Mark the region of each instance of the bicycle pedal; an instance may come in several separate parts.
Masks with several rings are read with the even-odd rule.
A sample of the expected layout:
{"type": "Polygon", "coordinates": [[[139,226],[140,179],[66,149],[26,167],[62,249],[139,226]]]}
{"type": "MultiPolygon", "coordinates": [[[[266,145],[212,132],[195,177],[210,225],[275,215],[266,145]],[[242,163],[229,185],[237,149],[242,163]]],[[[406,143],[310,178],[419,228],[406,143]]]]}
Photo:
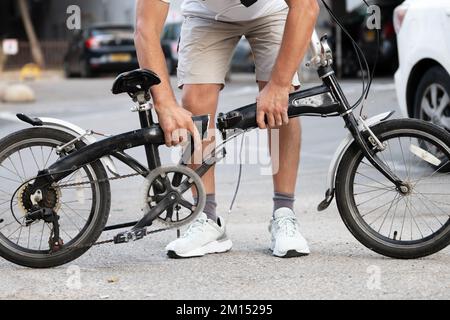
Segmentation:
{"type": "Polygon", "coordinates": [[[131,231],[127,231],[117,234],[114,238],[114,243],[117,244],[123,243],[127,243],[131,241],[135,241],[139,240],[143,238],[147,235],[147,231],[145,227],[140,229],[132,230],[131,231]]]}

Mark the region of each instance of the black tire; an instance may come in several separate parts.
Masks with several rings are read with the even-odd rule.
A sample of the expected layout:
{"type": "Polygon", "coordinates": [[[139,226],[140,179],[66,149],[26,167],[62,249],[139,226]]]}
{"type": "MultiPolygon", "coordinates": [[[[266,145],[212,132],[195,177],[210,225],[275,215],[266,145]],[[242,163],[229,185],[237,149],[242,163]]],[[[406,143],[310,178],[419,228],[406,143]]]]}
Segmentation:
{"type": "Polygon", "coordinates": [[[63,66],[65,78],[69,78],[67,79],[74,78],[75,76],[75,74],[70,70],[70,66],[68,62],[64,62],[64,65],[63,66]]]}
{"type": "Polygon", "coordinates": [[[173,59],[169,57],[170,58],[166,58],[166,65],[169,75],[175,75],[176,73],[177,68],[176,67],[176,63],[173,59]]]}
{"type": "Polygon", "coordinates": [[[80,74],[82,78],[91,78],[95,76],[94,72],[89,64],[86,60],[83,60],[81,66],[81,74],[80,74]]]}
{"type": "MultiPolygon", "coordinates": [[[[426,98],[428,91],[431,86],[436,86],[444,93],[450,96],[450,76],[445,69],[439,66],[435,66],[426,71],[421,79],[416,92],[413,109],[414,111],[414,118],[423,120],[431,122],[441,126],[450,131],[450,128],[442,125],[439,120],[440,117],[437,114],[435,119],[426,114],[422,108],[422,102],[424,98],[426,98]]],[[[447,117],[450,117],[450,102],[444,112],[447,117]]]]}
{"type": "MultiPolygon", "coordinates": [[[[86,221],[86,225],[80,230],[78,235],[62,246],[61,250],[54,252],[50,252],[50,250],[41,250],[40,245],[38,250],[33,250],[19,246],[12,242],[0,231],[0,256],[18,265],[34,268],[45,268],[54,267],[65,264],[76,259],[86,252],[94,242],[98,239],[104,228],[108,218],[111,199],[109,182],[107,180],[101,182],[91,184],[96,187],[95,196],[92,197],[92,206],[96,208],[89,211],[89,217],[86,221]]],[[[29,143],[38,146],[61,145],[75,138],[73,135],[62,131],[50,128],[35,127],[15,132],[0,140],[0,162],[11,154],[14,154],[15,146],[19,145],[27,147],[29,143]]],[[[100,160],[98,160],[86,166],[92,174],[88,176],[89,180],[107,179],[107,174],[100,160]]],[[[86,145],[82,141],[76,143],[75,148],[78,149],[86,145]]]]}
{"type": "MultiPolygon", "coordinates": [[[[450,219],[437,231],[429,236],[422,238],[423,241],[408,241],[402,240],[400,234],[400,241],[395,235],[392,239],[379,233],[367,223],[360,212],[356,203],[354,191],[355,175],[360,163],[365,159],[356,143],[353,143],[344,155],[337,172],[336,183],[336,198],[338,209],[342,219],[349,230],[355,237],[360,242],[368,248],[382,255],[394,258],[403,259],[414,259],[430,255],[443,249],[450,244],[450,219]]],[[[423,121],[411,119],[389,120],[373,127],[373,131],[381,141],[394,138],[409,131],[415,134],[423,134],[432,136],[439,140],[445,150],[448,160],[450,157],[450,135],[444,130],[439,127],[423,121]]]]}

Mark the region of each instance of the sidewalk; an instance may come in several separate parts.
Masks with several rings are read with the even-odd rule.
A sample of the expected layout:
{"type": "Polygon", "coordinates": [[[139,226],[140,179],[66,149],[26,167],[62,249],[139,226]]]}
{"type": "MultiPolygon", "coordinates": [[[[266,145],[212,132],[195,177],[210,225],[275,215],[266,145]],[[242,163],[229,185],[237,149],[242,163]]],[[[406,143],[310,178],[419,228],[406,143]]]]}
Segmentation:
{"type": "MultiPolygon", "coordinates": [[[[12,83],[21,82],[20,79],[20,70],[10,70],[6,71],[0,72],[0,86],[1,84],[12,83]]],[[[63,71],[58,69],[51,69],[47,70],[42,70],[40,79],[39,79],[35,81],[52,80],[58,80],[63,78],[63,71]]],[[[26,82],[34,82],[32,81],[23,81],[26,82]]]]}

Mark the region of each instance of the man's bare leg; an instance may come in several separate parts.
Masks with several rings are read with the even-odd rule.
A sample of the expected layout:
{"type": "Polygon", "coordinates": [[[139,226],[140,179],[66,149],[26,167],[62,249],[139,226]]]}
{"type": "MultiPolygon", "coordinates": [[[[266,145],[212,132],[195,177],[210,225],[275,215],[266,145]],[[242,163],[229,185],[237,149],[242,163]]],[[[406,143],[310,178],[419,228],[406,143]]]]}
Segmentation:
{"type": "MultiPolygon", "coordinates": [[[[221,88],[221,84],[188,84],[183,86],[183,92],[182,103],[183,107],[189,111],[194,115],[202,115],[209,114],[212,120],[209,127],[212,130],[215,126],[214,121],[218,103],[219,93],[221,88]]],[[[215,184],[215,167],[213,166],[202,178],[207,196],[207,200],[204,211],[210,219],[216,220],[215,184]]],[[[209,145],[216,142],[209,137],[203,144],[202,150],[211,150],[209,145]]],[[[194,169],[199,166],[197,163],[189,166],[194,169]]]]}
{"type": "MultiPolygon", "coordinates": [[[[274,199],[273,217],[270,224],[271,240],[270,248],[274,256],[286,258],[304,256],[309,254],[310,250],[307,241],[301,234],[299,230],[299,225],[294,211],[295,191],[300,158],[301,140],[301,125],[299,119],[289,119],[289,124],[280,128],[278,135],[272,135],[269,129],[269,147],[272,161],[274,192],[274,199]]],[[[259,82],[259,89],[262,90],[267,83],[259,82]]]]}
{"type": "MultiPolygon", "coordinates": [[[[272,141],[269,129],[269,147],[271,151],[272,161],[273,168],[277,169],[273,176],[274,190],[275,193],[290,195],[294,195],[295,191],[300,158],[301,142],[301,125],[298,118],[290,119],[288,126],[284,126],[279,129],[279,141],[272,141]],[[278,154],[272,154],[272,144],[278,143],[278,154]]],[[[258,82],[259,88],[261,91],[268,82],[258,82]]]]}

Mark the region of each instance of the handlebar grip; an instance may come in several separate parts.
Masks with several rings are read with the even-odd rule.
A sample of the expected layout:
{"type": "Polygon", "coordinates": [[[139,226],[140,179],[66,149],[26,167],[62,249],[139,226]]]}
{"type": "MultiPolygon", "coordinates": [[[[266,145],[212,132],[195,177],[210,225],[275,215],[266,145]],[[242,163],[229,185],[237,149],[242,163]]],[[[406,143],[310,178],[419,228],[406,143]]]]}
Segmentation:
{"type": "Polygon", "coordinates": [[[220,114],[218,118],[218,130],[236,129],[240,129],[245,130],[255,128],[257,127],[256,114],[256,103],[254,103],[235,110],[230,112],[226,114],[220,114]]]}

